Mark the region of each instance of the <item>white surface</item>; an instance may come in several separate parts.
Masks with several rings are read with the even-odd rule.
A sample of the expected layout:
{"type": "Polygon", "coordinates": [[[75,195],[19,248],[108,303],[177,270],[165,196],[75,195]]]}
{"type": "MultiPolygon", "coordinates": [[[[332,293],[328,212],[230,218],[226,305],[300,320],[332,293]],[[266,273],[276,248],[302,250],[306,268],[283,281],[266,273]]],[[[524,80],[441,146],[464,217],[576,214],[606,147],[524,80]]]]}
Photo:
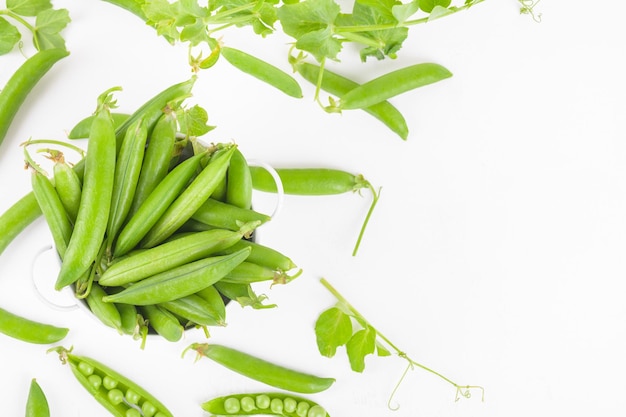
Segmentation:
{"type": "MultiPolygon", "coordinates": [[[[518,13],[518,2],[490,0],[466,12],[412,29],[398,61],[361,65],[353,54],[344,53],[342,71],[364,81],[393,67],[430,60],[449,67],[455,77],[392,100],[409,120],[410,139],[403,143],[373,118],[359,112],[347,112],[342,116],[324,114],[312,100],[312,89],[304,83],[306,98],[293,100],[222,63],[200,75],[193,98],[208,109],[211,122],[219,127],[208,135],[214,141],[236,140],[246,156],[281,166],[329,166],[362,173],[384,191],[357,258],[349,256],[369,200],[353,195],[324,198],[286,198],[279,217],[262,229],[261,241],[290,255],[306,272],[286,288],[263,289],[280,308],[261,312],[229,306],[227,328],[212,330],[213,341],[234,346],[298,369],[338,378],[329,391],[311,397],[325,405],[332,416],[433,416],[623,415],[622,380],[626,370],[626,306],[623,295],[626,195],[626,145],[623,118],[626,113],[625,4],[618,0],[604,1],[601,14],[581,2],[547,1],[540,3],[541,25],[518,13]],[[375,326],[416,360],[461,383],[484,385],[486,397],[454,402],[454,388],[420,369],[410,373],[397,393],[399,412],[388,411],[386,401],[405,365],[401,359],[368,357],[364,375],[352,373],[342,349],[331,361],[317,354],[312,326],[318,314],[333,304],[333,297],[317,281],[325,275],[375,326]]],[[[188,77],[185,47],[171,47],[130,14],[102,1],[55,1],[55,6],[69,8],[73,21],[64,33],[71,56],[58,64],[32,94],[14,122],[0,154],[1,212],[30,189],[18,144],[29,137],[62,139],[75,122],[92,112],[98,93],[120,84],[120,110],[131,111],[156,92],[188,77]]],[[[190,333],[178,344],[151,339],[143,352],[133,340],[101,327],[80,311],[66,313],[49,309],[32,292],[29,275],[35,253],[50,240],[45,224],[38,220],[0,256],[0,305],[18,314],[72,328],[62,344],[110,365],[145,387],[164,402],[176,416],[203,417],[200,402],[234,391],[269,390],[206,359],[194,364],[192,354],[181,359],[181,351],[191,342],[204,340],[200,333],[190,333]]],[[[108,416],[46,347],[25,344],[0,335],[0,415],[22,416],[30,379],[36,376],[49,399],[53,417],[108,416]]],[[[279,35],[262,39],[240,29],[226,34],[225,43],[254,53],[286,69],[287,40],[279,35]]],[[[12,70],[3,56],[0,79],[3,84],[12,70]]],[[[256,196],[260,208],[265,197],[256,196]]]]}

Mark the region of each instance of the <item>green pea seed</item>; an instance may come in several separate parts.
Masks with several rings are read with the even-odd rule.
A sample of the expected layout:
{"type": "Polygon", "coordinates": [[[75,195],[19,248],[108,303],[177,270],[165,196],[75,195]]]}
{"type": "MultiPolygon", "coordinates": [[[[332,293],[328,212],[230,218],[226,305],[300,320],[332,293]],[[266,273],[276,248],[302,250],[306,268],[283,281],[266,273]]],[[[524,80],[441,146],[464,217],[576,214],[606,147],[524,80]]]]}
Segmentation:
{"type": "Polygon", "coordinates": [[[141,412],[138,410],[134,408],[130,408],[126,411],[125,416],[126,417],[141,417],[141,412]]]}
{"type": "Polygon", "coordinates": [[[307,417],[307,414],[310,408],[310,404],[306,402],[302,401],[298,403],[296,410],[296,414],[300,417],[307,417]]]}
{"type": "Polygon", "coordinates": [[[157,411],[156,407],[151,403],[148,401],[144,401],[141,407],[142,412],[144,416],[145,417],[153,417],[154,415],[157,411]]]}
{"type": "Polygon", "coordinates": [[[125,398],[129,404],[137,404],[141,401],[141,396],[137,393],[131,389],[128,389],[125,395],[125,398]]]}
{"type": "Polygon", "coordinates": [[[114,379],[109,376],[105,376],[103,379],[103,385],[107,390],[111,390],[117,387],[118,383],[118,381],[114,379]]]}
{"type": "Polygon", "coordinates": [[[255,400],[251,397],[247,396],[242,398],[241,397],[240,404],[241,402],[241,407],[243,411],[248,413],[255,409],[256,407],[255,400]]]}
{"type": "Polygon", "coordinates": [[[95,374],[91,374],[93,375],[89,375],[88,380],[92,387],[96,390],[98,390],[102,384],[102,379],[99,375],[95,374]]]}
{"type": "Polygon", "coordinates": [[[258,395],[256,398],[256,406],[260,409],[265,409],[269,408],[271,402],[270,397],[264,394],[262,395],[258,395]]]}
{"type": "Polygon", "coordinates": [[[290,397],[288,397],[283,400],[284,410],[287,413],[292,413],[296,411],[297,405],[297,401],[290,397]]]}
{"type": "Polygon", "coordinates": [[[107,394],[108,398],[109,399],[111,403],[115,405],[120,404],[124,401],[124,395],[122,391],[116,388],[110,390],[107,394]]]}
{"type": "Polygon", "coordinates": [[[224,408],[226,412],[230,414],[234,414],[239,412],[241,408],[241,404],[237,398],[231,397],[232,398],[227,398],[224,403],[224,408]]]}
{"type": "Polygon", "coordinates": [[[80,362],[82,363],[79,363],[78,367],[81,372],[82,373],[87,376],[91,375],[94,371],[94,367],[91,365],[85,362],[80,362]]]}
{"type": "Polygon", "coordinates": [[[314,405],[314,406],[310,408],[308,412],[307,417],[325,417],[328,415],[327,414],[324,408],[319,405],[314,405]]]}
{"type": "Polygon", "coordinates": [[[278,398],[273,398],[270,403],[270,408],[272,412],[277,414],[281,414],[283,413],[284,405],[282,400],[278,398]]]}

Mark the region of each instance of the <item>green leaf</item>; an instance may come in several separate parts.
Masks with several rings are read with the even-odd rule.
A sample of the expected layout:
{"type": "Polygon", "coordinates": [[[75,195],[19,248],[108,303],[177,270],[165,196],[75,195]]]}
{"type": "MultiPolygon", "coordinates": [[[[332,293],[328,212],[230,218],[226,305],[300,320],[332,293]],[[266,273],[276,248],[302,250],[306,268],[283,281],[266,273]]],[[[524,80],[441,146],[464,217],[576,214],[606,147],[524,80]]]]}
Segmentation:
{"type": "Polygon", "coordinates": [[[227,19],[220,19],[221,23],[228,23],[229,20],[234,21],[237,27],[241,27],[251,25],[255,33],[265,36],[274,32],[274,25],[277,20],[277,11],[271,1],[229,0],[220,0],[215,2],[215,7],[219,8],[219,12],[213,17],[220,18],[220,12],[229,12],[231,13],[227,19]],[[229,11],[236,9],[240,9],[244,8],[238,12],[234,13],[229,11]],[[253,3],[254,8],[245,8],[253,3]]]}
{"type": "Polygon", "coordinates": [[[50,0],[7,0],[6,5],[7,9],[19,15],[24,16],[35,16],[44,10],[51,9],[52,5],[50,0]]]}
{"type": "Polygon", "coordinates": [[[455,10],[448,8],[440,6],[435,6],[431,12],[428,18],[429,22],[439,18],[455,13],[455,10]]]}
{"type": "Polygon", "coordinates": [[[188,24],[181,30],[180,35],[180,41],[185,42],[189,42],[193,46],[209,41],[209,36],[207,32],[207,28],[205,24],[202,19],[198,19],[192,24],[188,24]]]}
{"type": "Polygon", "coordinates": [[[299,49],[312,53],[319,62],[325,57],[335,59],[341,48],[341,43],[335,36],[332,30],[335,21],[340,13],[339,5],[332,0],[306,0],[293,4],[285,4],[278,9],[278,18],[285,33],[296,40],[296,45],[299,49]]]}
{"type": "Polygon", "coordinates": [[[214,129],[214,126],[207,125],[208,119],[208,114],[205,109],[197,105],[195,105],[188,109],[181,110],[177,113],[177,117],[180,124],[181,133],[182,132],[191,137],[199,137],[214,129]]]}
{"type": "Polygon", "coordinates": [[[323,356],[330,357],[334,356],[338,347],[346,344],[352,336],[352,325],[351,318],[338,308],[333,307],[320,314],[316,322],[315,327],[316,338],[319,351],[323,356]]]}
{"type": "Polygon", "coordinates": [[[419,0],[414,0],[410,2],[411,3],[394,5],[392,8],[392,13],[395,19],[401,24],[403,23],[419,11],[419,0]]]}
{"type": "Polygon", "coordinates": [[[446,8],[451,4],[451,0],[419,0],[419,5],[420,9],[427,13],[431,13],[436,6],[440,6],[446,8]]]}
{"type": "Polygon", "coordinates": [[[21,35],[18,29],[4,18],[0,17],[0,55],[3,55],[11,51],[20,40],[21,39],[21,35]]]}
{"type": "Polygon", "coordinates": [[[175,3],[171,4],[166,0],[146,0],[143,10],[146,16],[146,23],[157,30],[157,34],[166,38],[171,44],[180,38],[176,24],[178,16],[178,5],[175,3]]]}
{"type": "Polygon", "coordinates": [[[377,341],[376,344],[376,351],[378,356],[380,357],[384,357],[391,356],[391,353],[387,348],[377,341]]]}
{"type": "Polygon", "coordinates": [[[369,326],[360,330],[353,335],[347,343],[346,348],[352,370],[356,372],[362,372],[365,368],[365,357],[369,354],[374,353],[376,348],[376,330],[369,326]]]}
{"type": "Polygon", "coordinates": [[[35,29],[35,36],[39,44],[39,48],[42,50],[56,48],[65,48],[65,42],[60,33],[67,25],[70,21],[69,12],[65,9],[47,9],[38,14],[36,18],[35,29]]]}

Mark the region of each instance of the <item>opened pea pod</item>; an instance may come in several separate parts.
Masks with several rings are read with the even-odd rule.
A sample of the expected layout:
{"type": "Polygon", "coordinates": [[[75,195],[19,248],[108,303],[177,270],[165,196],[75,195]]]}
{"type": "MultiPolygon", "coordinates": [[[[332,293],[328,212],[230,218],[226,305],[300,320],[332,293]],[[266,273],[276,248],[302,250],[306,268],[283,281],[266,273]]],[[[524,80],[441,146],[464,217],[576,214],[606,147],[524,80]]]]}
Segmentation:
{"type": "Polygon", "coordinates": [[[217,397],[205,402],[201,405],[202,409],[216,416],[251,416],[256,415],[290,417],[331,417],[322,406],[311,400],[290,394],[275,392],[270,393],[243,393],[217,397]]]}

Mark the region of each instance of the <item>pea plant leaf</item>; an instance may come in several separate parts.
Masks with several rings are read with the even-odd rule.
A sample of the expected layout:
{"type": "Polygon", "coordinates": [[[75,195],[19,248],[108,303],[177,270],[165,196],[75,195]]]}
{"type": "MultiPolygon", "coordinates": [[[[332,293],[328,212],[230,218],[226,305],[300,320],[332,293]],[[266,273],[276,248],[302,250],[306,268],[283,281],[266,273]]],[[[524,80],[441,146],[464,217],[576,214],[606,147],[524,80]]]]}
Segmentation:
{"type": "Polygon", "coordinates": [[[208,114],[205,109],[197,105],[195,105],[188,109],[180,109],[177,113],[177,119],[180,125],[180,131],[185,133],[189,137],[199,137],[214,129],[216,127],[207,125],[208,119],[208,114]]]}
{"type": "Polygon", "coordinates": [[[419,0],[419,5],[420,9],[427,13],[431,13],[436,6],[440,6],[444,8],[446,8],[451,4],[451,0],[419,0]]]}
{"type": "Polygon", "coordinates": [[[451,8],[448,8],[440,6],[435,6],[431,12],[428,19],[430,21],[444,17],[451,14],[455,13],[455,10],[451,8]]]}
{"type": "Polygon", "coordinates": [[[395,19],[401,24],[403,23],[416,13],[419,11],[419,0],[414,0],[409,3],[405,4],[397,4],[392,7],[392,13],[395,19]]]}
{"type": "Polygon", "coordinates": [[[365,368],[365,357],[370,354],[374,353],[376,349],[376,338],[377,334],[375,329],[369,326],[354,333],[346,345],[346,349],[351,367],[352,370],[356,372],[362,372],[365,368]]]}
{"type": "Polygon", "coordinates": [[[67,25],[70,21],[69,12],[65,9],[46,9],[38,14],[36,18],[35,31],[35,36],[39,45],[40,49],[61,48],[65,48],[65,42],[60,33],[67,25]]]}
{"type": "Polygon", "coordinates": [[[346,344],[352,336],[353,329],[351,317],[336,307],[333,307],[320,314],[315,325],[315,333],[319,352],[326,357],[333,357],[336,353],[337,348],[346,344]]]}
{"type": "Polygon", "coordinates": [[[11,51],[20,40],[21,39],[21,35],[18,29],[4,18],[0,17],[0,55],[3,55],[11,51]]]}
{"type": "Polygon", "coordinates": [[[53,8],[50,0],[6,0],[6,8],[16,14],[23,16],[36,16],[42,11],[53,8]]]}
{"type": "Polygon", "coordinates": [[[285,4],[278,9],[277,15],[284,32],[288,35],[296,39],[296,48],[309,52],[319,61],[325,58],[336,59],[337,55],[341,49],[341,42],[334,35],[331,29],[340,12],[340,6],[333,0],[304,0],[298,3],[285,4]]]}
{"type": "Polygon", "coordinates": [[[173,43],[180,38],[176,24],[178,16],[178,7],[176,4],[172,4],[166,0],[146,0],[144,6],[142,8],[146,17],[146,23],[155,28],[159,36],[162,36],[171,43],[173,43]]]}

